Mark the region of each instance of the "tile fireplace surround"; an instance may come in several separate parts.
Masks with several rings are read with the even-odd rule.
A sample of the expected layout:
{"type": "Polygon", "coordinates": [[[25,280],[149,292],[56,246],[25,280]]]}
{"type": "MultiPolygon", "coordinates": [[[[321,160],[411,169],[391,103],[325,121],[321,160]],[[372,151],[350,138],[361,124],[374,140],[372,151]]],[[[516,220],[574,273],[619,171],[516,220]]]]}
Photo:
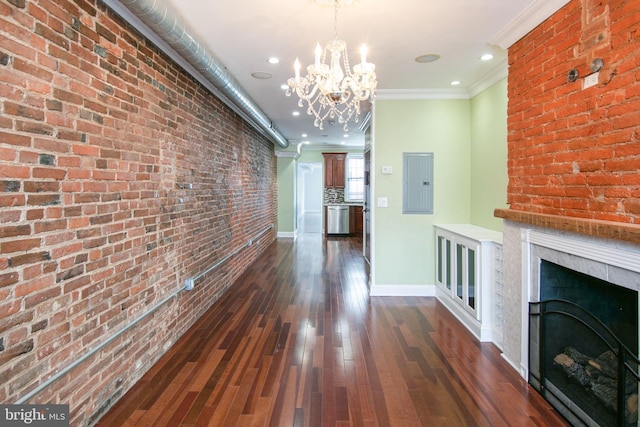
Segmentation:
{"type": "Polygon", "coordinates": [[[559,259],[573,259],[567,267],[591,271],[610,271],[623,272],[625,287],[636,290],[640,290],[640,226],[632,224],[558,216],[503,209],[496,209],[495,216],[504,219],[503,236],[503,252],[505,293],[504,298],[504,328],[503,357],[526,379],[528,374],[528,304],[531,294],[537,292],[537,285],[532,276],[538,268],[531,269],[532,260],[544,252],[559,259]],[[585,266],[590,262],[594,263],[593,267],[585,266]]]}

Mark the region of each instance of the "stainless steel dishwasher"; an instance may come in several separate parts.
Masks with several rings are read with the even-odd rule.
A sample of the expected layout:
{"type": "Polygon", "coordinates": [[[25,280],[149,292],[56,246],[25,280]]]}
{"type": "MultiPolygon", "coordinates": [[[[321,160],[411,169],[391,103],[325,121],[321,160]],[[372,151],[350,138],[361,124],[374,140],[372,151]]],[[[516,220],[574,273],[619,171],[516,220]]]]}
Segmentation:
{"type": "Polygon", "coordinates": [[[326,220],[327,234],[349,234],[349,206],[345,205],[327,205],[327,216],[326,220]]]}

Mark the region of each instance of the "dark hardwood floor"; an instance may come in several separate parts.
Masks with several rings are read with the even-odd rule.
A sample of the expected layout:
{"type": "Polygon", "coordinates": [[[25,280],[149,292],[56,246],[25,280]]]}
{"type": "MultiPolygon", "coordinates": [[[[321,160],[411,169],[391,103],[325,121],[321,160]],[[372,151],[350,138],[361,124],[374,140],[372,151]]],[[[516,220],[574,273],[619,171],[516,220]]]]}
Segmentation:
{"type": "Polygon", "coordinates": [[[563,426],[568,425],[501,357],[498,349],[491,344],[480,343],[434,298],[368,297],[366,266],[361,255],[361,239],[336,238],[325,240],[321,233],[302,233],[297,240],[278,240],[154,367],[101,420],[100,426],[403,426],[563,426]]]}

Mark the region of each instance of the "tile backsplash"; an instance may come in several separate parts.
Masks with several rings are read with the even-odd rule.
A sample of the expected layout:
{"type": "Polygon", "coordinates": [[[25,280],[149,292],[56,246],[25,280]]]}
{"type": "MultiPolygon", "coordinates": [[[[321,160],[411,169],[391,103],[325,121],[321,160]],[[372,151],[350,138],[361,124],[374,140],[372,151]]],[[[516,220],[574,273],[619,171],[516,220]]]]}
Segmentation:
{"type": "Polygon", "coordinates": [[[344,188],[324,188],[324,203],[329,204],[344,203],[344,188]]]}

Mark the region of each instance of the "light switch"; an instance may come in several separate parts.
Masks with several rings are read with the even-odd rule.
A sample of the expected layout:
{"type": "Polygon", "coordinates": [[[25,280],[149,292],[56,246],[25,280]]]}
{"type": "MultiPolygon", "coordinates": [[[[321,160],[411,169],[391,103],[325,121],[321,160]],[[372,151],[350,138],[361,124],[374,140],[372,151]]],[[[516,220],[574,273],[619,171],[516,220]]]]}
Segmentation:
{"type": "Polygon", "coordinates": [[[387,208],[388,206],[388,199],[385,197],[378,197],[377,202],[377,206],[381,208],[387,208]]]}
{"type": "Polygon", "coordinates": [[[595,72],[585,77],[583,81],[583,89],[584,89],[597,85],[599,80],[599,72],[595,72]]]}
{"type": "Polygon", "coordinates": [[[392,174],[392,167],[390,166],[382,166],[382,174],[392,174]]]}

